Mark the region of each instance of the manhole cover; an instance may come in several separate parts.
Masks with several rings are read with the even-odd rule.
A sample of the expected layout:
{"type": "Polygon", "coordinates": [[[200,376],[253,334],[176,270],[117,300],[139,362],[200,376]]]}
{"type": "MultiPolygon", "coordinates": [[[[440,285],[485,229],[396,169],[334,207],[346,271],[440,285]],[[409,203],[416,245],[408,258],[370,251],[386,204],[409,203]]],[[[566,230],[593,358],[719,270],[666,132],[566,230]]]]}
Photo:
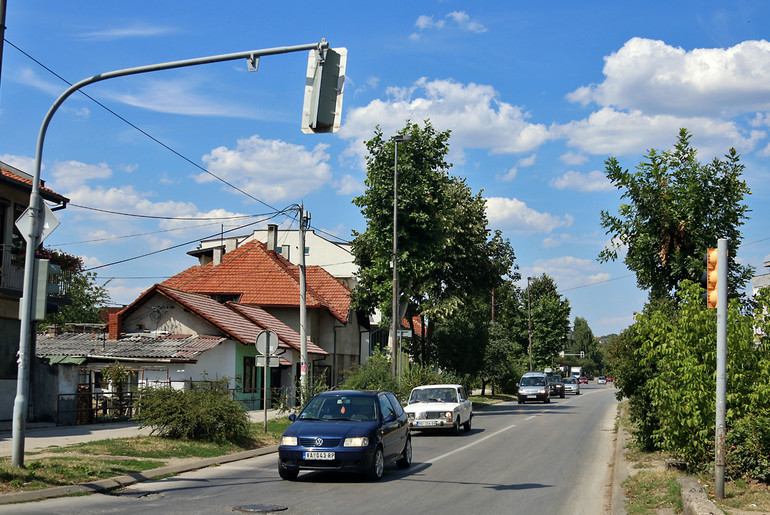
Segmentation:
{"type": "Polygon", "coordinates": [[[273,512],[284,511],[289,508],[286,506],[275,505],[261,504],[256,504],[252,505],[246,505],[234,507],[234,510],[246,513],[269,513],[273,512]]]}

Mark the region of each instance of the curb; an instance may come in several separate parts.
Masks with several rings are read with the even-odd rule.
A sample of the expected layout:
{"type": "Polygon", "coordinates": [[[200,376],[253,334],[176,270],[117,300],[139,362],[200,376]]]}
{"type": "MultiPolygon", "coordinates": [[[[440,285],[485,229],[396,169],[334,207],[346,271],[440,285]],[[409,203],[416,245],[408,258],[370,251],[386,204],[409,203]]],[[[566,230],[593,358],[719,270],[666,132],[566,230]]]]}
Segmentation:
{"type": "Polygon", "coordinates": [[[715,515],[724,514],[724,511],[709,499],[707,494],[695,477],[689,476],[680,476],[677,480],[680,486],[683,510],[683,515],[715,515]]]}
{"type": "Polygon", "coordinates": [[[107,492],[165,475],[173,475],[200,469],[215,465],[247,459],[278,452],[278,445],[265,447],[211,458],[206,458],[183,464],[169,465],[141,472],[85,483],[0,495],[0,505],[22,502],[34,501],[80,493],[102,493],[107,492]]]}

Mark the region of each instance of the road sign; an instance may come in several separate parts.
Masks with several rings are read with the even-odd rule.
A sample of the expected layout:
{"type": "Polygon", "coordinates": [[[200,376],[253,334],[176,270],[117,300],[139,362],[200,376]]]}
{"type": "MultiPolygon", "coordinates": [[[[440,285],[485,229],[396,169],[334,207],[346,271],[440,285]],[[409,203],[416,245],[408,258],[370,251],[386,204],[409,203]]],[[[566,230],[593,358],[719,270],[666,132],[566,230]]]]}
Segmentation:
{"type": "Polygon", "coordinates": [[[410,330],[398,330],[396,335],[400,338],[408,338],[412,337],[412,331],[410,330]]]}
{"type": "Polygon", "coordinates": [[[275,368],[279,366],[279,362],[280,358],[277,356],[267,356],[269,357],[261,356],[255,356],[256,365],[259,367],[264,367],[265,359],[269,359],[269,364],[267,365],[271,368],[275,368]]]}
{"type": "MultiPolygon", "coordinates": [[[[38,245],[42,243],[60,223],[50,208],[42,201],[43,209],[42,220],[38,221],[39,227],[37,228],[39,237],[38,240],[38,245]]],[[[31,230],[31,226],[30,207],[28,207],[14,223],[27,243],[29,243],[29,237],[31,230]]]]}
{"type": "Polygon", "coordinates": [[[256,339],[256,349],[262,356],[275,354],[278,347],[278,336],[274,331],[266,330],[262,330],[258,335],[256,339]]]}

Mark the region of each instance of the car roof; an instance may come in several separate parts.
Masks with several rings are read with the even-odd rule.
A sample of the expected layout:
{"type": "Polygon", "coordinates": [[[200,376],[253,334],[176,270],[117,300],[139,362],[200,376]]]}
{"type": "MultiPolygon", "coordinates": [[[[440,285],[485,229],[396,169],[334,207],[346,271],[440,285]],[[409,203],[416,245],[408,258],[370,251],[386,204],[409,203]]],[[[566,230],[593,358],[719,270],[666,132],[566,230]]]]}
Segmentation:
{"type": "Polygon", "coordinates": [[[522,377],[529,376],[546,376],[546,374],[542,372],[526,372],[528,373],[524,373],[522,377]]]}
{"type": "Polygon", "coordinates": [[[412,389],[415,390],[433,388],[458,388],[462,387],[462,385],[456,384],[435,384],[431,385],[421,385],[414,388],[412,389]]]}
{"type": "Polygon", "coordinates": [[[338,396],[342,395],[347,396],[372,396],[382,392],[387,393],[383,391],[377,390],[326,390],[328,391],[321,392],[316,395],[321,396],[338,396]]]}

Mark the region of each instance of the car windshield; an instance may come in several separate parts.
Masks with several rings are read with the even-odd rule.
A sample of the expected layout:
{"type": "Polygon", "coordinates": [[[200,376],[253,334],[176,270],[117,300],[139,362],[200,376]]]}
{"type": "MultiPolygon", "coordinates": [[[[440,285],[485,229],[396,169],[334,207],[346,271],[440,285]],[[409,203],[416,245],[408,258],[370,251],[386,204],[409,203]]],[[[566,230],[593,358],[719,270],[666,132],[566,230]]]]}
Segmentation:
{"type": "Polygon", "coordinates": [[[526,376],[521,378],[520,385],[523,386],[545,386],[545,378],[538,376],[526,376]]]}
{"type": "Polygon", "coordinates": [[[356,395],[320,395],[311,399],[298,417],[299,420],[345,420],[372,421],[377,420],[376,397],[356,395]]]}
{"type": "Polygon", "coordinates": [[[553,375],[548,378],[551,383],[557,383],[562,382],[562,380],[561,376],[553,375]]]}
{"type": "Polygon", "coordinates": [[[578,380],[573,377],[568,377],[563,379],[563,382],[567,384],[576,384],[578,380]]]}
{"type": "Polygon", "coordinates": [[[457,402],[457,391],[453,388],[425,388],[423,389],[416,389],[412,391],[408,403],[411,404],[421,402],[448,402],[452,403],[457,402]]]}

